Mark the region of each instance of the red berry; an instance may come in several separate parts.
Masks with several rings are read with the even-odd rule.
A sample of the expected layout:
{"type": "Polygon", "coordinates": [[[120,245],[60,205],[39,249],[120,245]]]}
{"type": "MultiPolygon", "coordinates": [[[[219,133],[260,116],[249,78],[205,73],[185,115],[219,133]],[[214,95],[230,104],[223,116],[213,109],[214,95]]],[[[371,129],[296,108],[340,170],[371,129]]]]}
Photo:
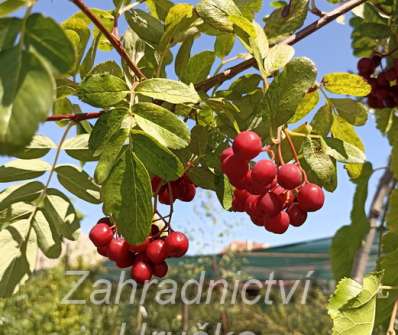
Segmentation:
{"type": "Polygon", "coordinates": [[[163,262],[159,264],[155,264],[152,266],[153,274],[154,275],[160,278],[162,278],[167,275],[168,270],[168,266],[166,262],[163,262]]]}
{"type": "Polygon", "coordinates": [[[273,161],[269,160],[260,160],[260,161],[256,163],[252,170],[251,176],[253,183],[254,183],[266,186],[272,183],[275,178],[277,174],[277,167],[275,163],[273,161]]]}
{"type": "Polygon", "coordinates": [[[262,143],[261,139],[255,132],[251,131],[243,131],[236,136],[233,143],[233,150],[236,155],[246,160],[250,160],[258,155],[262,150],[262,143]]]}
{"type": "Polygon", "coordinates": [[[272,193],[267,193],[258,201],[257,210],[264,215],[270,217],[272,217],[278,214],[283,208],[283,203],[280,198],[276,194],[272,193]]]}
{"type": "Polygon", "coordinates": [[[128,257],[130,253],[129,248],[127,241],[122,238],[117,238],[112,240],[109,244],[109,248],[108,257],[112,260],[117,262],[117,260],[126,258],[128,257]]]}
{"type": "Polygon", "coordinates": [[[248,170],[245,175],[238,177],[239,176],[234,177],[230,177],[228,178],[230,183],[236,188],[239,189],[247,189],[249,184],[250,184],[250,170],[248,170]]]}
{"type": "Polygon", "coordinates": [[[166,205],[171,205],[175,200],[171,195],[170,197],[169,188],[167,184],[160,188],[159,195],[159,202],[166,205]]]}
{"type": "Polygon", "coordinates": [[[235,189],[233,197],[232,206],[232,210],[236,211],[237,212],[244,212],[245,210],[245,206],[247,198],[249,195],[249,193],[245,190],[235,189]]]}
{"type": "Polygon", "coordinates": [[[384,108],[384,102],[383,100],[378,98],[377,96],[373,95],[369,95],[368,100],[368,105],[372,108],[379,109],[384,108]]]}
{"type": "Polygon", "coordinates": [[[108,245],[103,245],[105,246],[101,246],[97,247],[97,252],[101,255],[105,257],[108,257],[109,249],[108,245]]]}
{"type": "Polygon", "coordinates": [[[185,202],[189,202],[193,200],[196,194],[196,187],[192,182],[188,181],[184,181],[179,184],[178,199],[185,202]]]}
{"type": "Polygon", "coordinates": [[[230,179],[235,180],[239,179],[245,176],[247,173],[249,169],[248,165],[248,161],[241,158],[236,155],[232,155],[223,161],[221,166],[222,170],[230,179]]]}
{"type": "Polygon", "coordinates": [[[143,284],[147,281],[149,281],[152,277],[152,270],[149,264],[146,263],[142,261],[139,261],[134,264],[131,269],[131,277],[137,282],[141,284],[143,284]]]}
{"type": "Polygon", "coordinates": [[[220,161],[222,162],[227,158],[233,155],[234,153],[232,147],[227,147],[229,148],[224,149],[221,154],[220,157],[220,161]]]}
{"type": "Polygon", "coordinates": [[[299,204],[293,204],[288,208],[287,213],[289,216],[290,220],[290,224],[296,227],[303,225],[307,218],[307,212],[303,211],[298,205],[299,204]]]}
{"type": "Polygon", "coordinates": [[[166,239],[165,242],[166,247],[167,251],[167,255],[170,257],[181,257],[185,255],[188,250],[189,246],[189,241],[186,235],[180,232],[171,232],[166,239]]]}
{"type": "Polygon", "coordinates": [[[147,237],[144,242],[137,244],[129,244],[128,246],[130,251],[133,252],[137,253],[141,253],[145,252],[148,245],[150,241],[150,237],[147,237]]]}
{"type": "Polygon", "coordinates": [[[291,190],[296,188],[302,184],[303,180],[303,176],[302,172],[298,166],[294,164],[287,164],[280,166],[278,172],[278,183],[284,188],[288,190],[291,190]]]}
{"type": "Polygon", "coordinates": [[[371,75],[374,71],[376,66],[372,60],[373,59],[367,58],[361,58],[358,62],[357,66],[359,73],[363,76],[367,77],[371,75]]]}
{"type": "Polygon", "coordinates": [[[378,55],[373,55],[371,58],[372,62],[374,66],[375,67],[379,66],[381,63],[382,57],[378,55]]]}
{"type": "Polygon", "coordinates": [[[249,170],[247,176],[244,181],[244,188],[250,192],[251,193],[257,195],[262,195],[266,193],[268,185],[255,182],[252,177],[252,170],[249,170]]]}
{"type": "Polygon", "coordinates": [[[132,253],[128,253],[130,254],[126,255],[123,257],[116,260],[116,265],[120,268],[125,268],[129,267],[133,265],[135,261],[134,255],[132,253]]]}
{"type": "Polygon", "coordinates": [[[261,198],[261,197],[257,195],[249,194],[246,199],[245,204],[245,211],[250,215],[255,215],[256,211],[257,211],[258,203],[261,198]]]}
{"type": "Polygon", "coordinates": [[[279,185],[277,185],[272,191],[272,193],[278,196],[281,201],[283,205],[283,208],[287,208],[294,201],[295,197],[293,191],[284,189],[284,188],[279,185]]]}
{"type": "Polygon", "coordinates": [[[383,87],[389,88],[387,87],[391,86],[389,84],[389,82],[386,77],[386,73],[385,72],[381,72],[378,76],[377,78],[377,82],[378,86],[383,87]]]}
{"type": "Polygon", "coordinates": [[[265,221],[265,229],[268,231],[278,234],[282,234],[287,231],[288,227],[289,227],[290,221],[288,214],[283,211],[281,212],[275,216],[270,218],[265,221]]]}
{"type": "Polygon", "coordinates": [[[307,212],[311,212],[319,210],[323,206],[325,199],[324,193],[322,189],[318,185],[310,183],[306,183],[308,184],[303,185],[298,194],[298,202],[299,206],[302,210],[307,212]]]}
{"type": "Polygon", "coordinates": [[[162,183],[162,179],[160,177],[156,176],[153,176],[151,180],[152,191],[155,195],[158,192],[162,183]]]}
{"type": "Polygon", "coordinates": [[[112,224],[109,217],[104,217],[100,219],[97,223],[98,224],[105,224],[109,226],[112,226],[112,224]]]}
{"type": "Polygon", "coordinates": [[[111,241],[113,237],[113,231],[109,226],[108,224],[104,223],[99,223],[94,226],[91,230],[89,234],[90,241],[91,240],[94,244],[94,245],[98,247],[108,245],[111,241]]]}
{"type": "Polygon", "coordinates": [[[260,214],[262,213],[255,213],[252,215],[250,215],[252,221],[255,225],[260,226],[264,226],[266,221],[267,217],[263,215],[260,214]]]}
{"type": "Polygon", "coordinates": [[[159,264],[163,262],[167,257],[168,256],[165,241],[161,239],[157,239],[149,243],[146,249],[145,253],[148,258],[151,262],[155,264],[159,264]]]}
{"type": "Polygon", "coordinates": [[[397,71],[396,73],[395,68],[391,68],[385,71],[385,78],[389,81],[395,81],[397,78],[397,71]]]}

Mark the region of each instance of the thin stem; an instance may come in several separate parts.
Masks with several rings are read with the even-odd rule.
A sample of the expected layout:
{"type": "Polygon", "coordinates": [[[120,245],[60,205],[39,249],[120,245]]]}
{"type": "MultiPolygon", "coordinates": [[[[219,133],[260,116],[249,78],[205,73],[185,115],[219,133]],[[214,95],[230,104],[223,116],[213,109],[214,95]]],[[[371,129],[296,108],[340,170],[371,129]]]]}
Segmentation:
{"type": "Polygon", "coordinates": [[[49,116],[46,120],[46,122],[57,121],[68,120],[76,122],[92,119],[98,118],[105,112],[103,111],[99,112],[95,112],[78,114],[65,114],[55,115],[49,116]]]}
{"type": "Polygon", "coordinates": [[[304,182],[308,183],[308,177],[306,173],[306,172],[301,165],[296,149],[293,142],[287,129],[284,129],[284,133],[286,137],[286,139],[288,143],[292,153],[295,161],[298,166],[302,172],[304,177],[304,182]]]}
{"type": "MultiPolygon", "coordinates": [[[[333,21],[337,18],[353,9],[354,8],[366,2],[368,0],[351,0],[344,3],[337,8],[327,13],[322,17],[305,27],[297,33],[292,35],[279,44],[286,44],[293,45],[307,37],[333,21]]],[[[242,62],[226,70],[222,73],[207,79],[195,85],[196,89],[199,90],[207,91],[211,88],[227,80],[232,78],[238,74],[256,65],[256,60],[253,58],[242,62]]]]}
{"type": "Polygon", "coordinates": [[[397,299],[394,304],[390,319],[388,328],[387,333],[387,335],[394,335],[396,334],[395,329],[395,323],[397,315],[398,309],[398,299],[397,299]]]}
{"type": "Polygon", "coordinates": [[[113,46],[119,54],[126,62],[128,66],[134,73],[138,78],[140,80],[144,80],[147,78],[144,74],[133,61],[129,56],[124,48],[121,43],[120,39],[115,36],[110,32],[107,29],[92,11],[82,0],[70,0],[86,15],[101,32],[113,46]]]}
{"type": "Polygon", "coordinates": [[[282,165],[286,164],[285,163],[284,158],[283,160],[282,149],[282,144],[281,146],[282,138],[281,140],[282,127],[279,127],[277,131],[277,145],[278,155],[279,163],[282,165]]]}
{"type": "Polygon", "coordinates": [[[66,128],[65,127],[64,133],[59,143],[52,166],[50,172],[47,182],[45,186],[44,191],[46,192],[47,189],[51,181],[53,175],[55,171],[56,166],[61,152],[63,143],[64,143],[68,134],[70,130],[74,124],[73,122],[69,122],[69,123],[66,128]]]}

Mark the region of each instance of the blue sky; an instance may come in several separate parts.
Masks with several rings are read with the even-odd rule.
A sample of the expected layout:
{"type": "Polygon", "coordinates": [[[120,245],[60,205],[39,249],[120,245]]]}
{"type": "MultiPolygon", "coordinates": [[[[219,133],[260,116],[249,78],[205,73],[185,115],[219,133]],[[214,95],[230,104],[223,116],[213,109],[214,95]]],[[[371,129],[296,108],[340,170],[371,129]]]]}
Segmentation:
{"type": "MultiPolygon", "coordinates": [[[[299,228],[291,229],[282,236],[273,235],[260,228],[253,225],[245,215],[225,212],[217,203],[214,197],[209,199],[202,192],[192,204],[177,203],[174,218],[174,227],[195,236],[190,253],[208,253],[218,251],[231,240],[247,240],[277,245],[329,236],[333,235],[338,228],[350,222],[349,218],[354,188],[340,164],[338,173],[339,181],[338,189],[333,193],[327,193],[325,206],[321,211],[311,214],[305,225],[299,228]],[[212,215],[205,215],[201,205],[202,200],[212,209],[212,215]]],[[[311,58],[317,65],[319,73],[319,80],[324,73],[356,70],[356,59],[352,56],[350,44],[350,36],[351,30],[346,17],[346,25],[335,23],[330,24],[299,43],[295,47],[297,56],[305,56],[311,58]]],[[[367,125],[357,129],[365,144],[368,159],[376,167],[386,166],[389,150],[388,143],[375,128],[373,116],[371,114],[367,125]]],[[[66,0],[39,0],[34,10],[40,11],[59,20],[63,20],[74,13],[76,9],[72,3],[66,0]]],[[[75,204],[86,216],[83,222],[83,231],[87,232],[90,228],[102,214],[100,206],[93,206],[76,199],[75,204]]],[[[49,136],[55,141],[59,140],[61,130],[50,123],[42,126],[39,133],[49,136]]],[[[106,9],[112,8],[112,0],[86,0],[87,4],[94,7],[106,9]]],[[[207,39],[198,43],[195,50],[205,50],[212,47],[207,39]]],[[[381,172],[376,172],[372,178],[370,188],[370,198],[373,193],[379,176],[381,172]]],[[[271,10],[265,0],[264,7],[258,17],[258,21],[271,10]]],[[[101,54],[98,60],[103,61],[118,56],[113,53],[101,54]]],[[[62,156],[61,163],[77,163],[67,157],[62,156]]],[[[331,5],[321,6],[325,1],[318,1],[322,10],[330,9],[331,5]]],[[[82,106],[84,111],[94,111],[92,107],[82,106]]],[[[87,170],[92,173],[93,164],[87,164],[87,170]]],[[[238,45],[232,54],[242,51],[238,45]]],[[[54,177],[52,186],[59,185],[54,177]]],[[[176,1],[177,3],[188,2],[193,3],[193,1],[176,1]]],[[[315,19],[311,14],[308,22],[315,19]]],[[[52,155],[48,155],[48,159],[52,160],[52,155]]]]}

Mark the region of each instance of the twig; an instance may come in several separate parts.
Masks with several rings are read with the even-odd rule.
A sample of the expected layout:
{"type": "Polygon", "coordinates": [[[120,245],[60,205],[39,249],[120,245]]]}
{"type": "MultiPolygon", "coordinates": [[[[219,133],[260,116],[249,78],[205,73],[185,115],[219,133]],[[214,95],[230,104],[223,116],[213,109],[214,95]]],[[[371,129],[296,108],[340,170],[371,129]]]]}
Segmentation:
{"type": "Polygon", "coordinates": [[[387,331],[387,335],[394,335],[396,334],[395,329],[395,323],[397,315],[398,309],[398,299],[397,299],[394,304],[394,306],[391,315],[389,323],[389,326],[387,331]]]}
{"type": "Polygon", "coordinates": [[[392,187],[394,177],[388,168],[380,179],[374,196],[372,202],[368,216],[369,222],[369,231],[361,246],[356,255],[353,266],[352,273],[352,278],[360,283],[364,280],[363,279],[366,269],[368,262],[369,257],[377,232],[377,223],[379,220],[385,204],[385,199],[388,195],[392,187]]]}
{"type": "Polygon", "coordinates": [[[91,119],[99,118],[104,112],[102,111],[100,112],[95,112],[76,114],[66,114],[54,115],[50,116],[45,120],[48,121],[56,121],[69,120],[73,121],[78,122],[91,119]]]}
{"type": "MultiPolygon", "coordinates": [[[[315,32],[326,25],[330,23],[340,16],[343,15],[349,11],[367,1],[368,0],[351,0],[346,2],[334,10],[326,13],[320,18],[304,28],[295,34],[292,35],[280,43],[278,44],[286,44],[293,45],[315,32]]],[[[232,67],[217,75],[207,79],[195,85],[197,90],[207,91],[211,88],[222,83],[227,80],[232,78],[238,74],[256,65],[256,60],[253,58],[242,62],[232,67]]]]}
{"type": "Polygon", "coordinates": [[[133,61],[129,56],[123,46],[119,38],[118,38],[106,29],[106,28],[102,23],[87,5],[81,0],[70,0],[86,15],[101,32],[108,40],[119,54],[126,62],[128,66],[134,73],[138,78],[140,80],[144,80],[147,78],[144,74],[133,61]]]}

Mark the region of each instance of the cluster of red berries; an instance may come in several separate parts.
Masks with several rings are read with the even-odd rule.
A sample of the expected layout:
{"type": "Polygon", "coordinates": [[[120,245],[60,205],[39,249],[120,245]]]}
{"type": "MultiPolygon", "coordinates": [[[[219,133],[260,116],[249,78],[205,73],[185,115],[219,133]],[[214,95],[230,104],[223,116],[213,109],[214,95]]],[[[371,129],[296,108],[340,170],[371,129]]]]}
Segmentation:
{"type": "Polygon", "coordinates": [[[368,96],[368,105],[373,108],[379,109],[380,108],[393,108],[398,106],[398,58],[394,61],[392,66],[381,71],[376,71],[381,64],[382,59],[379,55],[375,55],[369,58],[361,58],[358,62],[357,66],[360,75],[368,81],[372,88],[371,92],[368,96]]]}
{"type": "Polygon", "coordinates": [[[170,205],[177,199],[185,202],[189,202],[193,200],[196,194],[196,186],[185,173],[183,176],[176,180],[165,184],[160,177],[156,176],[151,179],[152,189],[153,193],[159,197],[159,202],[163,204],[170,205]]]}
{"type": "Polygon", "coordinates": [[[143,283],[151,279],[153,275],[162,278],[167,274],[168,270],[166,259],[172,257],[181,257],[185,255],[189,246],[189,241],[186,235],[180,232],[173,231],[168,233],[167,237],[162,237],[162,233],[157,225],[152,225],[152,230],[150,234],[142,244],[130,244],[123,238],[117,235],[114,227],[112,227],[109,218],[101,218],[98,222],[90,231],[89,237],[96,247],[99,254],[115,262],[119,268],[126,268],[131,266],[131,277],[139,283],[143,283]]]}
{"type": "Polygon", "coordinates": [[[300,226],[307,220],[307,213],[319,210],[323,206],[325,198],[323,190],[318,185],[306,182],[301,168],[296,164],[284,164],[278,167],[273,160],[262,159],[252,165],[251,160],[264,151],[261,139],[257,134],[251,131],[244,131],[237,135],[232,146],[223,151],[220,158],[222,171],[227,175],[231,184],[236,188],[233,199],[232,210],[240,212],[248,212],[254,224],[265,227],[267,231],[280,234],[284,233],[290,225],[300,226]]]}

